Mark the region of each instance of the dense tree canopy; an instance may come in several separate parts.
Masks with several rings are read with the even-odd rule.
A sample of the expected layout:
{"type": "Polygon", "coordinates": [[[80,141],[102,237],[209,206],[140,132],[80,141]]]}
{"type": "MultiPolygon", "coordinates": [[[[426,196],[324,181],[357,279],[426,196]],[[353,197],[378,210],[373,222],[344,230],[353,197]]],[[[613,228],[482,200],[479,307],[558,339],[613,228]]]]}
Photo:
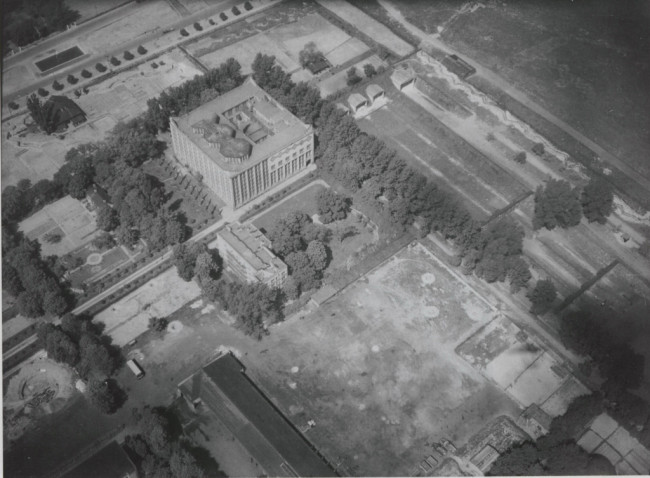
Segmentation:
{"type": "Polygon", "coordinates": [[[549,311],[557,295],[555,287],[552,281],[548,279],[543,280],[539,280],[527,296],[531,301],[532,305],[531,308],[531,312],[537,315],[541,315],[549,311]]]}
{"type": "Polygon", "coordinates": [[[550,230],[558,226],[564,228],[570,227],[579,224],[582,214],[582,210],[577,190],[573,188],[567,181],[562,180],[550,179],[543,188],[541,185],[537,190],[535,196],[535,206],[533,222],[533,228],[538,229],[544,227],[550,230]]]}
{"type": "Polygon", "coordinates": [[[603,224],[606,222],[607,218],[613,211],[613,189],[610,183],[602,178],[596,177],[592,177],[590,181],[585,187],[582,192],[581,201],[584,215],[589,222],[597,222],[603,224]]]}
{"type": "Polygon", "coordinates": [[[350,209],[351,202],[350,198],[336,193],[330,189],[326,188],[319,192],[316,198],[319,218],[323,223],[327,224],[334,221],[345,219],[350,209]]]}

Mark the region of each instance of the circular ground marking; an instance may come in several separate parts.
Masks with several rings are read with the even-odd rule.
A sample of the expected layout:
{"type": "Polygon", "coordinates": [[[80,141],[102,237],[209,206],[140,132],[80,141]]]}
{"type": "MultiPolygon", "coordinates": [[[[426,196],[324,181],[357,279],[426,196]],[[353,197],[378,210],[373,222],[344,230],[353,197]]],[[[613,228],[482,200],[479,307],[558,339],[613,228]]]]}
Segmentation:
{"type": "Polygon", "coordinates": [[[439,309],[437,307],[433,306],[426,306],[424,307],[423,308],[423,312],[426,317],[430,318],[434,318],[438,317],[439,313],[439,309]]]}
{"type": "Polygon", "coordinates": [[[379,351],[379,346],[377,345],[373,345],[371,349],[373,353],[378,353],[379,351]]]}
{"type": "Polygon", "coordinates": [[[423,273],[421,277],[422,283],[425,285],[430,285],[434,283],[436,279],[434,274],[430,273],[423,273]]]}
{"type": "Polygon", "coordinates": [[[295,366],[291,368],[291,372],[295,374],[296,373],[298,373],[299,369],[299,367],[295,366]]]}
{"type": "Polygon", "coordinates": [[[87,262],[87,264],[92,266],[100,264],[102,261],[103,257],[101,254],[97,253],[91,253],[87,258],[86,264],[87,262]]]}
{"type": "Polygon", "coordinates": [[[183,324],[179,321],[175,320],[176,321],[173,321],[168,324],[167,331],[171,333],[176,333],[180,332],[183,328],[183,324]]]}

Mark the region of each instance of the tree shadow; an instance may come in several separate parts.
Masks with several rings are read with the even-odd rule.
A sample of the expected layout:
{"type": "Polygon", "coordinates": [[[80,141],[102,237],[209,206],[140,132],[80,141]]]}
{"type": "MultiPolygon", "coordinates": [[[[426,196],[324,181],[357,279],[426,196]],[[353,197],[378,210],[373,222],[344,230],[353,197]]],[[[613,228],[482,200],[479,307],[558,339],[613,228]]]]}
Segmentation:
{"type": "Polygon", "coordinates": [[[215,460],[207,449],[184,440],[181,445],[185,450],[193,456],[197,463],[205,472],[206,476],[211,477],[219,478],[228,476],[220,469],[219,463],[215,460]]]}

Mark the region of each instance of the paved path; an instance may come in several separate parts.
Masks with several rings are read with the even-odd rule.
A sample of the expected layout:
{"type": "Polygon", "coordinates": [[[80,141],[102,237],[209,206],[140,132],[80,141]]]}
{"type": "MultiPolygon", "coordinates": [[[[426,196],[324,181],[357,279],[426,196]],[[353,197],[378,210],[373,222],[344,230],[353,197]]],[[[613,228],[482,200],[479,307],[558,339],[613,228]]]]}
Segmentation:
{"type": "Polygon", "coordinates": [[[650,191],[650,179],[600,146],[548,111],[530,99],[526,94],[515,88],[507,81],[492,71],[441,41],[438,35],[431,35],[416,27],[407,21],[391,0],[377,0],[388,11],[390,15],[398,21],[413,34],[420,38],[424,44],[428,44],[448,54],[455,54],[460,56],[475,68],[478,74],[497,86],[513,98],[558,127],[562,129],[596,153],[599,157],[622,171],[628,178],[650,191]]]}

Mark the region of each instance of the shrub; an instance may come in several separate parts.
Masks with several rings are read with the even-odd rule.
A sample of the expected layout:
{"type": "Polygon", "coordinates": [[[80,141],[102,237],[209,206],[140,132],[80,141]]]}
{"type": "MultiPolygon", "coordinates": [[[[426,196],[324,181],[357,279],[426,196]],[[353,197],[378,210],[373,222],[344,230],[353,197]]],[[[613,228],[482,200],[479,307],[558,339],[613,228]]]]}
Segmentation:
{"type": "Polygon", "coordinates": [[[10,109],[15,110],[19,108],[19,105],[15,102],[11,101],[8,106],[9,106],[10,109]]]}
{"type": "Polygon", "coordinates": [[[203,29],[199,22],[195,22],[193,25],[194,29],[198,31],[202,31],[203,29]]]}
{"type": "Polygon", "coordinates": [[[114,56],[112,58],[111,56],[110,63],[114,66],[118,66],[122,63],[114,56]]]}
{"type": "Polygon", "coordinates": [[[253,8],[252,4],[248,1],[247,0],[244,4],[244,6],[245,10],[249,11],[253,9],[253,8]]]}
{"type": "Polygon", "coordinates": [[[543,143],[537,143],[533,146],[532,150],[536,155],[541,156],[544,154],[545,150],[543,143]]]}
{"type": "Polygon", "coordinates": [[[86,69],[83,69],[81,72],[81,76],[86,79],[92,77],[92,73],[86,69]]]}
{"type": "Polygon", "coordinates": [[[221,13],[220,14],[220,18],[222,21],[226,21],[228,18],[228,16],[223,12],[221,13]]]}
{"type": "Polygon", "coordinates": [[[233,14],[236,15],[240,15],[241,12],[240,11],[235,5],[232,9],[233,14]]]}
{"type": "Polygon", "coordinates": [[[359,76],[355,67],[351,67],[347,72],[347,77],[346,81],[348,86],[352,86],[362,81],[362,78],[359,76]]]}
{"type": "Polygon", "coordinates": [[[95,66],[96,70],[101,73],[105,72],[108,69],[101,63],[97,63],[95,66]]]}
{"type": "Polygon", "coordinates": [[[58,82],[58,80],[55,80],[52,85],[52,88],[57,91],[64,89],[64,85],[58,82]]]}
{"type": "Polygon", "coordinates": [[[523,151],[521,151],[514,156],[513,160],[518,163],[520,164],[524,164],[526,161],[526,153],[523,151]]]}
{"type": "Polygon", "coordinates": [[[155,62],[154,61],[151,65],[152,68],[154,69],[158,68],[158,64],[155,62]]]}
{"type": "Polygon", "coordinates": [[[69,83],[73,85],[77,83],[78,81],[78,80],[74,75],[70,74],[67,77],[68,84],[69,83]]]}
{"type": "Polygon", "coordinates": [[[374,66],[370,63],[366,63],[363,67],[364,75],[369,78],[374,77],[377,73],[377,72],[374,66]]]}
{"type": "Polygon", "coordinates": [[[209,21],[208,21],[210,25],[215,25],[216,23],[213,19],[209,19],[209,21]]]}
{"type": "Polygon", "coordinates": [[[49,94],[48,90],[45,89],[41,87],[37,91],[40,96],[44,97],[48,95],[49,94]]]}
{"type": "Polygon", "coordinates": [[[128,50],[124,52],[123,57],[124,59],[128,61],[133,59],[134,57],[134,55],[128,50]]]}
{"type": "Polygon", "coordinates": [[[147,52],[146,48],[141,45],[139,45],[137,49],[137,53],[141,55],[143,55],[147,53],[147,52]]]}
{"type": "Polygon", "coordinates": [[[182,36],[189,36],[189,34],[183,27],[180,32],[182,36]]]}

